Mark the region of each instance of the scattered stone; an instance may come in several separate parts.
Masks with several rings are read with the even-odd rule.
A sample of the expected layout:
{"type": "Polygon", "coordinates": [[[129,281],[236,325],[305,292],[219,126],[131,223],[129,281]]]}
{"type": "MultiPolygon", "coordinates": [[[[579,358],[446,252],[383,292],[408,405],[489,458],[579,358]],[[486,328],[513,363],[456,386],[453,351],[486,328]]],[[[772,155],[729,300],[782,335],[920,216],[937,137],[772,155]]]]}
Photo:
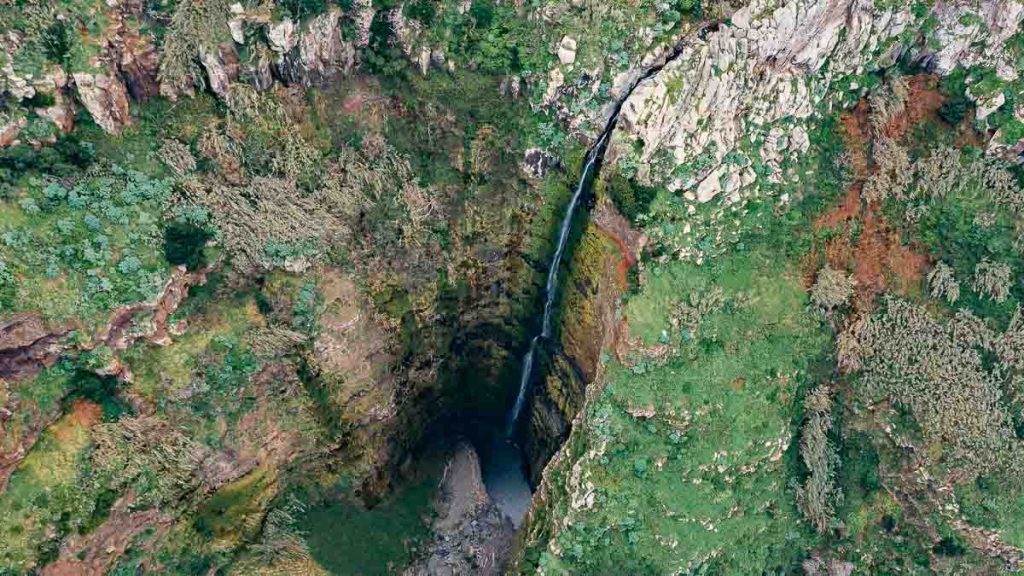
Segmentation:
{"type": "Polygon", "coordinates": [[[424,554],[405,571],[405,576],[458,576],[472,574],[480,576],[497,576],[502,574],[503,564],[511,552],[515,532],[511,522],[493,503],[488,495],[482,479],[479,458],[472,446],[463,442],[454,450],[447,463],[436,506],[437,518],[433,525],[434,541],[428,545],[424,554]]]}

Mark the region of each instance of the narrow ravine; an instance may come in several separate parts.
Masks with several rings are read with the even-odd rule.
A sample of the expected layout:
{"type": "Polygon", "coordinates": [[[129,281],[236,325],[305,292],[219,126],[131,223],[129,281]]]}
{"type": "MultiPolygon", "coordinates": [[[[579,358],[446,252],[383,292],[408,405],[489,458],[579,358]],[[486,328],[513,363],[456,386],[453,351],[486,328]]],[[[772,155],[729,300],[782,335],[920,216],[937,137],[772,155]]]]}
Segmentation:
{"type": "MultiPolygon", "coordinates": [[[[517,439],[519,424],[530,390],[536,355],[540,344],[552,337],[552,319],[559,290],[559,274],[569,239],[573,221],[582,199],[590,190],[599,173],[606,149],[617,124],[623,105],[641,83],[653,77],[682,53],[684,42],[680,41],[672,51],[634,80],[616,102],[598,138],[588,151],[574,192],[562,218],[556,250],[549,264],[540,332],[532,337],[527,351],[522,360],[519,385],[514,403],[508,413],[503,435],[492,441],[492,445],[482,452],[483,477],[489,495],[501,511],[508,516],[517,529],[530,508],[532,489],[527,479],[525,457],[517,439]]],[[[701,37],[710,24],[701,28],[697,33],[701,37]]]]}

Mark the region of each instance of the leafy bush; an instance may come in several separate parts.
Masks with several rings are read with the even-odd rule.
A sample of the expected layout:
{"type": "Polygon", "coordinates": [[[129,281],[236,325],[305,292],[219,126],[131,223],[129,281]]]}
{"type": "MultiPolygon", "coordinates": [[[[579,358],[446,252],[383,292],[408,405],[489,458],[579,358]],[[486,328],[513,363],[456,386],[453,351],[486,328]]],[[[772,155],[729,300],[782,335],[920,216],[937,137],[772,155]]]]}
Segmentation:
{"type": "Polygon", "coordinates": [[[811,302],[826,312],[831,312],[847,304],[854,293],[855,281],[852,276],[842,271],[835,270],[826,265],[819,270],[814,286],[811,291],[811,302]]]}
{"type": "Polygon", "coordinates": [[[400,78],[404,76],[408,68],[407,60],[396,43],[394,28],[388,11],[378,10],[375,14],[371,23],[369,44],[362,54],[362,60],[369,72],[386,76],[391,76],[400,78]]]}
{"type": "Polygon", "coordinates": [[[960,297],[960,286],[956,279],[954,270],[943,262],[939,262],[929,274],[928,278],[930,293],[933,298],[942,299],[953,305],[960,297]]]}
{"type": "Polygon", "coordinates": [[[956,126],[962,123],[970,107],[970,100],[964,95],[959,95],[945,101],[940,108],[938,113],[941,118],[950,124],[956,126]]]}
{"type": "Polygon", "coordinates": [[[42,36],[42,41],[47,58],[52,62],[60,64],[68,69],[68,61],[74,43],[78,38],[74,25],[62,19],[57,19],[46,29],[42,36]]]}
{"type": "Polygon", "coordinates": [[[65,411],[76,399],[85,399],[101,406],[104,420],[109,422],[115,421],[123,415],[131,412],[131,407],[118,397],[119,382],[115,376],[102,376],[89,371],[79,370],[70,378],[69,387],[71,391],[64,401],[65,411]]]}
{"type": "Polygon", "coordinates": [[[19,216],[0,222],[0,258],[20,283],[12,309],[40,311],[47,318],[65,320],[74,318],[91,323],[117,305],[152,298],[163,284],[166,263],[159,253],[163,230],[159,226],[170,195],[170,181],[113,166],[91,171],[78,180],[26,179],[15,207],[9,206],[19,216]],[[24,250],[31,244],[34,250],[24,250]]]}
{"type": "Polygon", "coordinates": [[[807,417],[801,429],[800,454],[808,475],[803,485],[797,486],[797,502],[801,511],[819,533],[824,533],[835,525],[835,512],[842,499],[841,488],[835,483],[836,471],[840,462],[836,448],[828,436],[832,428],[832,405],[831,392],[828,386],[822,385],[808,394],[804,401],[807,417]]]}
{"type": "Polygon", "coordinates": [[[404,15],[420,22],[425,26],[430,26],[433,22],[437,12],[437,8],[434,0],[416,0],[406,3],[404,10],[404,15]]]}
{"type": "Polygon", "coordinates": [[[203,228],[187,222],[174,221],[166,227],[164,233],[164,256],[171,265],[184,265],[191,270],[199,269],[206,265],[205,244],[213,236],[210,232],[203,228]]]}
{"type": "Polygon", "coordinates": [[[330,0],[281,0],[280,4],[283,9],[296,20],[300,20],[323,13],[327,10],[330,5],[330,0]]]}
{"type": "Polygon", "coordinates": [[[972,284],[973,290],[997,302],[1004,302],[1009,295],[1012,282],[1012,270],[1005,264],[992,263],[986,259],[977,264],[972,284]]]}
{"type": "Polygon", "coordinates": [[[627,178],[618,171],[614,171],[607,179],[604,189],[619,211],[624,216],[632,222],[636,223],[639,216],[646,213],[651,203],[657,195],[657,189],[653,187],[643,186],[636,183],[627,178]]]}
{"type": "Polygon", "coordinates": [[[160,62],[159,79],[172,91],[188,92],[194,86],[205,87],[205,73],[199,63],[199,56],[202,51],[213,48],[228,33],[225,24],[229,15],[227,0],[182,0],[175,3],[174,10],[169,26],[165,30],[160,62]]]}

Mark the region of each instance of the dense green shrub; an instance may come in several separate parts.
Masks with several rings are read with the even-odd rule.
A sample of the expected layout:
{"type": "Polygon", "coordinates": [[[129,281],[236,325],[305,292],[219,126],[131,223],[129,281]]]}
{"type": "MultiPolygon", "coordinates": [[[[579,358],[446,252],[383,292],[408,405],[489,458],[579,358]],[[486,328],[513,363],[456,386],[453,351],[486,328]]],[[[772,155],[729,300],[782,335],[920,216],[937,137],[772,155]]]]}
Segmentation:
{"type": "Polygon", "coordinates": [[[24,106],[32,108],[44,108],[52,106],[56,103],[56,99],[54,95],[50,93],[39,91],[37,91],[32,97],[24,101],[24,106]]]}
{"type": "Polygon", "coordinates": [[[101,406],[104,420],[109,422],[117,420],[120,416],[131,412],[130,407],[118,397],[119,382],[115,376],[103,376],[89,371],[79,370],[72,377],[69,383],[71,392],[65,399],[66,406],[75,400],[82,399],[90,401],[101,406]]]}
{"type": "Polygon", "coordinates": [[[406,4],[404,10],[404,15],[409,18],[414,19],[420,22],[425,26],[430,26],[433,22],[436,16],[437,10],[434,0],[415,0],[406,4]]]}
{"type": "Polygon", "coordinates": [[[396,43],[393,26],[386,11],[378,11],[374,16],[371,23],[369,44],[362,54],[363,62],[369,72],[386,76],[403,77],[408,67],[407,60],[396,43]]]}
{"type": "Polygon", "coordinates": [[[970,105],[970,100],[965,96],[961,95],[947,100],[940,108],[938,113],[941,118],[950,124],[955,126],[960,124],[963,120],[967,113],[970,105]]]}
{"type": "Polygon", "coordinates": [[[92,164],[95,159],[95,150],[91,143],[82,141],[74,134],[61,136],[53,146],[45,146],[37,150],[30,145],[24,143],[0,149],[0,182],[14,183],[23,173],[34,170],[58,176],[68,176],[80,169],[86,168],[92,164]]]}
{"type": "Polygon", "coordinates": [[[606,181],[605,190],[617,208],[626,218],[635,223],[640,215],[645,214],[657,193],[657,189],[653,187],[643,186],[636,183],[627,178],[616,170],[606,181]]]}
{"type": "Polygon", "coordinates": [[[469,10],[469,14],[474,20],[477,26],[483,28],[487,28],[491,26],[494,18],[494,9],[491,4],[490,0],[475,0],[472,4],[469,10]]]}
{"type": "Polygon", "coordinates": [[[281,0],[281,6],[293,19],[298,20],[317,15],[326,11],[330,4],[330,0],[281,0]]]}
{"type": "Polygon", "coordinates": [[[73,24],[65,20],[57,19],[47,28],[42,35],[42,43],[47,59],[52,62],[67,66],[73,43],[78,40],[77,33],[73,24]]]}
{"type": "Polygon", "coordinates": [[[939,111],[940,117],[950,124],[955,126],[962,122],[970,107],[970,101],[966,94],[967,71],[960,67],[942,79],[939,87],[941,92],[946,99],[939,111]]]}
{"type": "Polygon", "coordinates": [[[164,233],[164,256],[171,265],[184,265],[191,270],[201,268],[207,264],[204,249],[206,242],[213,236],[208,230],[190,223],[175,221],[166,227],[164,233]]]}

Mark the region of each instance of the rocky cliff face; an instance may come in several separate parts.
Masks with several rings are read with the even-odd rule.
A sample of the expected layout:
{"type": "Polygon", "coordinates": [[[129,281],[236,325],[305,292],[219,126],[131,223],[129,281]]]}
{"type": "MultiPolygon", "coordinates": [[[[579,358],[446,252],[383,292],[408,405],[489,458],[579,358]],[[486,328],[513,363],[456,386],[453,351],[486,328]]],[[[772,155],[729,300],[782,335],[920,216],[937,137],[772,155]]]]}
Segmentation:
{"type": "MultiPolygon", "coordinates": [[[[438,415],[498,405],[518,363],[527,308],[542,272],[526,263],[545,251],[524,248],[546,233],[533,219],[540,204],[554,201],[533,193],[561,168],[566,134],[586,140],[627,85],[652,63],[668,63],[627,98],[608,155],[608,170],[654,188],[683,207],[671,222],[633,219],[657,244],[641,267],[702,254],[661,242],[669,234],[688,236],[699,212],[740,213],[744,201],[806,178],[796,161],[813,148],[814,125],[820,115],[863,98],[884,71],[913,67],[948,77],[966,72],[966,92],[989,154],[1021,161],[1024,141],[1021,26],[1024,6],[1019,0],[896,2],[889,0],[759,0],[703,3],[714,24],[670,11],[695,4],[580,1],[533,4],[496,2],[402,3],[379,13],[370,0],[298,14],[304,7],[211,0],[175,3],[171,15],[135,2],[107,1],[88,8],[96,27],[81,26],[65,5],[41,15],[50,20],[0,29],[0,148],[25,141],[37,146],[73,129],[77,110],[110,135],[130,134],[135,103],[151,98],[186,99],[206,90],[228,103],[285,83],[288,113],[307,95],[358,68],[371,45],[393,43],[376,55],[414,63],[406,82],[476,67],[496,76],[489,92],[529,99],[537,114],[549,114],[536,130],[502,118],[487,126],[460,124],[465,102],[402,102],[353,81],[352,92],[317,104],[317,123],[336,111],[359,129],[330,136],[359,143],[375,159],[386,142],[379,125],[397,121],[408,134],[425,127],[427,139],[409,144],[405,134],[388,134],[423,166],[450,162],[456,173],[439,176],[436,198],[403,189],[410,222],[445,232],[423,269],[446,273],[417,297],[438,299],[427,307],[400,288],[407,271],[375,270],[374,282],[332,269],[314,284],[325,310],[314,335],[270,334],[284,343],[309,343],[302,383],[321,395],[318,385],[330,383],[327,408],[352,452],[359,452],[368,500],[386,494],[395,470],[438,415]],[[524,149],[530,186],[508,172],[492,170],[494,157],[524,149]],[[67,33],[81,36],[81,50],[35,58],[67,33]],[[526,135],[507,140],[508,123],[526,135]],[[456,18],[469,34],[448,26],[456,18]],[[45,31],[45,43],[26,30],[45,31]]],[[[565,275],[558,342],[549,349],[524,428],[533,480],[540,482],[540,504],[526,532],[533,535],[566,527],[544,466],[552,460],[574,475],[581,443],[563,445],[602,388],[605,361],[629,361],[619,349],[630,336],[621,309],[629,269],[639,263],[647,239],[601,197],[565,275]]],[[[263,176],[243,191],[226,173],[261,174],[269,160],[257,149],[287,140],[299,160],[269,168],[315,188],[329,151],[300,146],[303,137],[330,131],[312,121],[290,132],[252,134],[220,117],[196,128],[161,135],[150,149],[186,160],[176,172],[185,196],[197,190],[196,180],[226,175],[216,190],[249,200],[262,194],[263,176]]],[[[0,318],[0,379],[54,361],[61,351],[54,335],[31,316],[0,318]]],[[[181,287],[166,304],[120,309],[102,343],[121,352],[132,338],[167,344],[167,315],[182,302],[181,287]],[[132,316],[162,310],[155,333],[133,328],[132,316]]],[[[464,450],[452,461],[474,479],[469,489],[485,514],[443,508],[438,532],[481,518],[506,537],[480,492],[476,459],[464,450]]],[[[65,408],[54,405],[18,433],[30,441],[0,449],[0,479],[21,463],[39,434],[65,408]]],[[[434,570],[466,571],[466,563],[451,557],[480,542],[436,543],[434,570]]],[[[569,481],[568,506],[589,510],[597,497],[585,476],[569,481]]],[[[659,412],[653,405],[629,405],[629,418],[647,422],[659,412]]],[[[283,257],[290,272],[310,273],[305,257],[283,257]]],[[[280,375],[267,369],[256,395],[264,395],[280,375]]],[[[357,208],[360,220],[383,213],[382,203],[357,208]]],[[[99,366],[96,370],[128,379],[118,366],[99,366]]],[[[418,254],[402,229],[403,252],[418,254]]],[[[791,199],[782,193],[769,203],[780,207],[791,199]]],[[[775,464],[783,453],[773,446],[768,457],[775,464]]],[[[644,475],[652,459],[629,472],[644,475]]],[[[293,181],[286,198],[301,196],[293,181]]],[[[282,113],[282,125],[300,116],[282,113]]]]}
{"type": "Polygon", "coordinates": [[[584,406],[588,387],[599,379],[604,352],[614,349],[624,327],[617,315],[619,299],[628,288],[627,271],[635,264],[645,240],[607,200],[602,200],[594,211],[570,262],[561,303],[561,322],[558,340],[540,349],[537,375],[528,409],[529,416],[524,434],[531,484],[539,484],[546,464],[562,446],[569,434],[573,423],[584,406]]]}
{"type": "MultiPolygon", "coordinates": [[[[38,49],[26,33],[8,29],[0,39],[0,92],[8,95],[15,103],[33,98],[38,93],[54,95],[58,102],[39,115],[51,120],[61,132],[70,131],[73,114],[72,101],[82,106],[102,130],[117,136],[130,121],[130,100],[143,101],[158,94],[173,99],[206,87],[221,98],[227,98],[232,82],[243,81],[265,91],[277,81],[287,84],[320,85],[352,69],[356,62],[355,43],[342,40],[341,10],[335,7],[300,24],[286,16],[276,20],[265,7],[243,8],[241,4],[233,4],[222,19],[215,13],[211,21],[191,24],[206,28],[202,32],[205,38],[227,38],[220,42],[203,40],[183,47],[160,46],[151,29],[144,32],[141,23],[151,18],[138,3],[109,2],[102,6],[102,16],[108,22],[98,33],[81,39],[95,49],[86,61],[34,68],[38,49]],[[160,72],[168,59],[199,62],[191,72],[179,75],[160,72]],[[249,56],[241,62],[239,49],[249,56]]],[[[15,111],[13,117],[0,116],[0,147],[13,143],[26,123],[23,113],[15,111]]],[[[171,34],[196,33],[190,30],[171,34]]]]}
{"type": "MultiPolygon", "coordinates": [[[[1010,94],[1020,94],[1018,38],[1024,13],[1024,5],[1015,1],[908,3],[885,3],[869,0],[755,1],[737,9],[715,27],[691,30],[679,38],[681,50],[657,75],[641,84],[625,102],[609,156],[615,168],[647,184],[667,188],[670,203],[683,205],[669,223],[652,216],[648,230],[658,241],[669,235],[688,235],[698,212],[742,217],[745,200],[798,183],[809,174],[792,170],[796,160],[813,148],[811,131],[823,115],[863,99],[886,72],[900,73],[897,68],[922,70],[945,76],[967,73],[967,97],[974,105],[974,122],[988,139],[987,152],[1021,163],[1017,125],[1023,113],[1010,94]]],[[[592,430],[574,432],[555,455],[539,486],[532,513],[522,536],[527,551],[539,542],[548,544],[538,565],[533,558],[515,567],[525,572],[560,573],[557,558],[582,558],[567,546],[588,541],[603,550],[609,545],[582,527],[583,510],[599,510],[597,523],[608,522],[608,505],[595,505],[595,499],[631,498],[587,477],[592,473],[618,486],[608,461],[588,467],[587,460],[607,453],[611,442],[633,442],[614,437],[607,413],[595,413],[595,400],[604,384],[599,373],[576,413],[592,419],[592,430]]],[[[598,91],[580,80],[571,85],[565,78],[576,74],[568,57],[548,74],[542,103],[582,132],[600,124],[601,111],[579,111],[598,91]]],[[[563,420],[551,417],[565,392],[547,385],[533,406],[537,416],[534,429],[556,435],[564,433],[563,420]]],[[[649,265],[654,267],[675,258],[704,262],[700,251],[663,242],[649,265]]],[[[627,407],[630,422],[645,422],[663,409],[655,405],[627,407]]],[[[672,549],[687,547],[666,533],[656,536],[658,547],[672,558],[672,549]]],[[[646,479],[648,460],[636,459],[634,470],[617,473],[646,479]]],[[[655,348],[638,352],[655,364],[661,363],[665,351],[655,348]]],[[[641,60],[649,63],[665,56],[666,48],[653,48],[641,60]]],[[[567,309],[563,329],[572,334],[574,312],[567,309]]],[[[602,344],[602,350],[614,358],[614,340],[602,344]]],[[[711,534],[721,527],[695,518],[711,534]]],[[[790,199],[787,194],[771,200],[775,206],[785,205],[790,199]]],[[[616,76],[615,86],[626,85],[629,74],[616,76]]],[[[590,77],[597,87],[604,71],[596,70],[590,77]]],[[[716,242],[721,236],[720,228],[709,235],[716,242]]],[[[591,332],[590,344],[601,339],[591,332]]],[[[774,463],[783,452],[771,454],[774,463]]]]}
{"type": "MultiPolygon", "coordinates": [[[[774,0],[758,0],[734,12],[729,20],[704,36],[693,35],[682,38],[684,50],[658,75],[635,90],[624,106],[616,142],[621,162],[634,166],[641,181],[666,185],[670,190],[686,190],[689,202],[704,203],[723,192],[731,203],[737,201],[757,178],[749,165],[722,162],[726,156],[739,150],[759,155],[768,179],[778,181],[785,177],[779,167],[778,154],[806,151],[806,123],[821,106],[839,102],[838,94],[862,95],[866,89],[859,78],[865,74],[894,66],[901,60],[917,63],[945,76],[958,67],[982,66],[993,68],[1000,79],[1009,82],[1018,77],[1007,42],[1024,20],[1024,5],[1014,1],[989,0],[976,5],[940,1],[931,6],[896,3],[882,9],[874,0],[803,0],[781,3],[774,0]]],[[[971,94],[979,106],[980,120],[992,109],[991,94],[971,94]]]]}

